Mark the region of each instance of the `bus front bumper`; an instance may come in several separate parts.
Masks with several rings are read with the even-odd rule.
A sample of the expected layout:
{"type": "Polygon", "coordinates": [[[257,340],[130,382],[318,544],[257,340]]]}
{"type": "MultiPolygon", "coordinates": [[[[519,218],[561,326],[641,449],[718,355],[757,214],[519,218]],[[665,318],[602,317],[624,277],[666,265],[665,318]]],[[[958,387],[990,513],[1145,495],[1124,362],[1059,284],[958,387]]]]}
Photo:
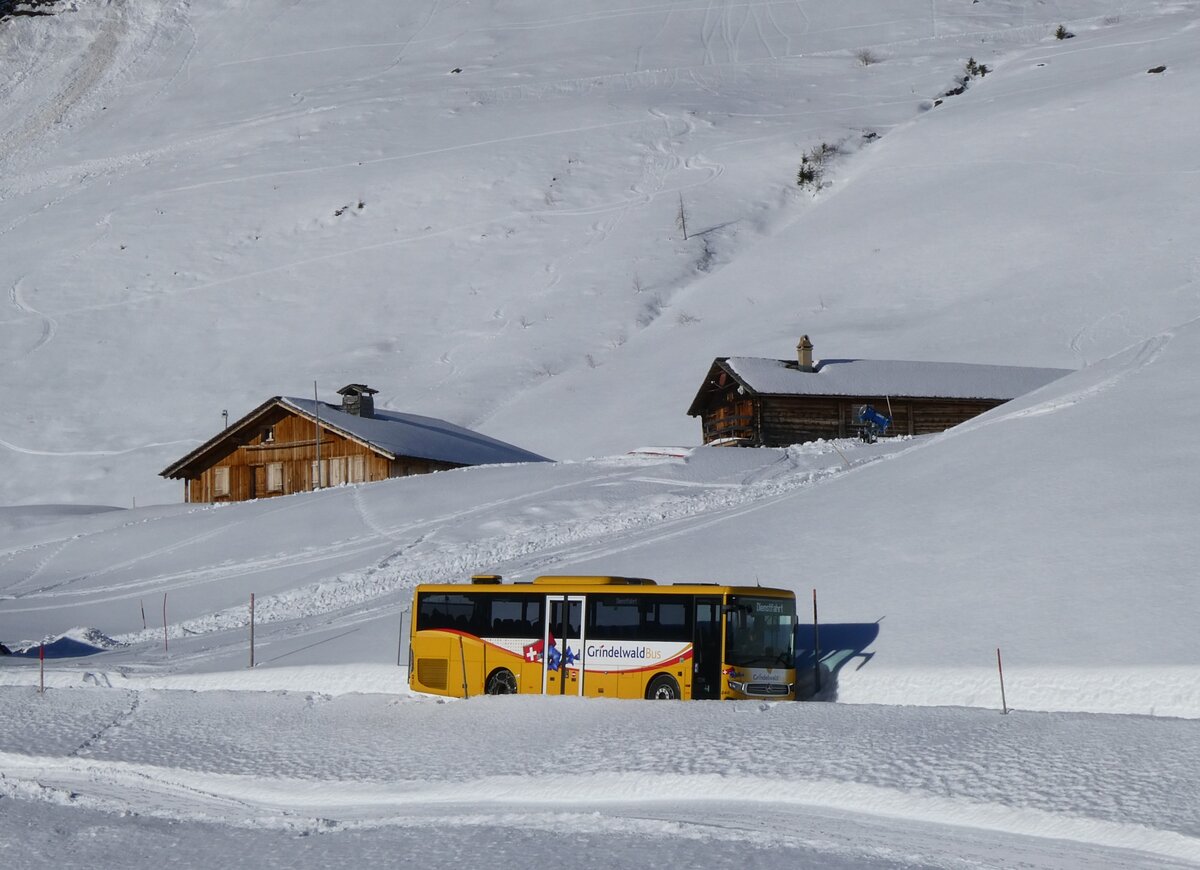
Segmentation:
{"type": "Polygon", "coordinates": [[[747,698],[762,699],[786,699],[795,697],[795,684],[785,683],[744,682],[729,680],[727,684],[730,691],[735,695],[747,698]]]}

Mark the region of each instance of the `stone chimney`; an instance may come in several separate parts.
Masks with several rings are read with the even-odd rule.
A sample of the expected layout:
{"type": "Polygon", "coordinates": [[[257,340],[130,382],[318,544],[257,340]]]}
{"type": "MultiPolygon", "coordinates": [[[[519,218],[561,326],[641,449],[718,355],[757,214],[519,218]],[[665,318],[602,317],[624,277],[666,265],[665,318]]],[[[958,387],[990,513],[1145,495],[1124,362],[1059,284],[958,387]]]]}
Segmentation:
{"type": "Polygon", "coordinates": [[[352,415],[369,418],[374,416],[374,410],[373,395],[379,392],[363,384],[350,384],[337,391],[342,397],[342,411],[352,415]]]}
{"type": "Polygon", "coordinates": [[[809,372],[813,372],[813,345],[808,335],[802,335],[797,346],[797,354],[800,371],[809,372]]]}

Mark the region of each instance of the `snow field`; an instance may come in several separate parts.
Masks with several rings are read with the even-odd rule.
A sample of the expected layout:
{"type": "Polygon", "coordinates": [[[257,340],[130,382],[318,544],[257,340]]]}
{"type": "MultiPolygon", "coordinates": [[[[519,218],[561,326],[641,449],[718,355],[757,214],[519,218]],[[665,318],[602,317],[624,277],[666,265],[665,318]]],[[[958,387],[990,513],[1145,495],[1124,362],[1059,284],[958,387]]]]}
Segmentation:
{"type": "Polygon", "coordinates": [[[80,0],[57,14],[0,24],[0,503],[0,641],[104,635],[124,644],[90,659],[52,661],[41,697],[36,662],[0,658],[0,859],[9,867],[257,866],[590,867],[1056,868],[1200,866],[1196,536],[1197,267],[1196,32],[1195,1],[767,2],[359,2],[352,12],[315,3],[80,0]],[[826,653],[829,704],[648,704],[524,698],[439,701],[409,695],[394,656],[412,585],[480,572],[616,574],[778,585],[820,595],[822,621],[846,646],[826,653]],[[801,332],[814,336],[818,355],[1081,367],[1081,372],[941,436],[865,447],[845,441],[777,451],[692,450],[700,427],[683,412],[715,355],[789,356],[801,332]],[[547,468],[483,468],[221,508],[187,505],[155,473],[234,415],[275,394],[308,395],[315,378],[324,392],[365,379],[383,407],[443,417],[566,462],[547,468]],[[841,150],[816,196],[793,184],[800,153],[826,141],[841,150]],[[259,668],[246,670],[246,599],[259,595],[259,668]],[[970,56],[993,72],[945,98],[970,56]],[[1000,716],[995,648],[1003,648],[1010,715],[1000,716]],[[659,457],[621,455],[638,444],[685,445],[659,457]],[[169,651],[162,650],[159,606],[167,595],[169,651]],[[691,238],[673,223],[682,196],[691,238]]]}
{"type": "Polygon", "coordinates": [[[1186,720],[977,711],[740,702],[669,705],[578,699],[482,698],[468,701],[398,700],[389,696],[53,690],[44,695],[8,688],[3,695],[19,716],[0,749],[0,794],[154,818],[284,831],[355,830],[432,822],[430,814],[467,814],[475,825],[515,813],[579,813],[599,809],[604,817],[638,817],[644,808],[707,805],[746,812],[805,812],[812,808],[936,826],[960,826],[1001,835],[1071,841],[1185,862],[1200,856],[1196,768],[1200,763],[1186,720]],[[35,733],[58,753],[39,757],[22,749],[35,733]],[[217,715],[224,727],[214,730],[207,718],[217,715]]]}

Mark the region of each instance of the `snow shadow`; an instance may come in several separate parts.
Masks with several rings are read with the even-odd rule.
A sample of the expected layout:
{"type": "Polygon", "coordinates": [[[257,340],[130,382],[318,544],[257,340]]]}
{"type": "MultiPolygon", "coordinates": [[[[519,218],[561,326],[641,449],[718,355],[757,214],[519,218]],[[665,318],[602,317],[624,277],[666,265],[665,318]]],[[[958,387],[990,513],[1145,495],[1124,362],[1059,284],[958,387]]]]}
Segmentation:
{"type": "Polygon", "coordinates": [[[797,698],[805,700],[836,701],[838,676],[842,669],[849,664],[860,670],[874,656],[874,652],[866,652],[879,635],[880,621],[868,623],[843,623],[821,624],[817,634],[812,625],[797,626],[795,633],[795,652],[797,675],[797,698]]]}

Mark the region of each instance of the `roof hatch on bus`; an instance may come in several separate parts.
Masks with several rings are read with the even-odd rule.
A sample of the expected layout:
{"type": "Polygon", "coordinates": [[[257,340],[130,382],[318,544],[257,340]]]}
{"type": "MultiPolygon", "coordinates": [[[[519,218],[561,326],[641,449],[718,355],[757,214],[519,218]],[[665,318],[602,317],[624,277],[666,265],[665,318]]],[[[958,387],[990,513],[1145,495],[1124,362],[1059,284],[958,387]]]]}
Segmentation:
{"type": "Polygon", "coordinates": [[[535,578],[534,583],[544,585],[596,586],[619,585],[657,585],[655,581],[650,579],[613,576],[546,575],[535,578]]]}

